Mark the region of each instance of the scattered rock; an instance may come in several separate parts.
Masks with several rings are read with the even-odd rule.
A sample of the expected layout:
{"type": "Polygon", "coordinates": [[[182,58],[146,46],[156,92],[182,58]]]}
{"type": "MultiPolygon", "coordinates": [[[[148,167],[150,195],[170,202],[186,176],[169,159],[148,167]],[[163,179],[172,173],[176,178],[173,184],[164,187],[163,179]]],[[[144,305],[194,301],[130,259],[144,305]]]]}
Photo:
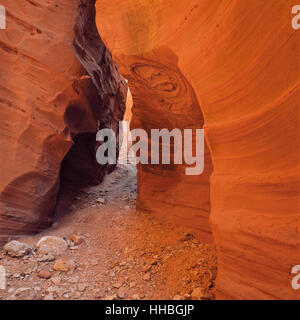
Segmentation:
{"type": "Polygon", "coordinates": [[[32,249],[30,246],[25,243],[17,241],[11,241],[5,245],[3,249],[9,255],[13,257],[22,257],[31,253],[32,249]]]}
{"type": "Polygon", "coordinates": [[[7,298],[7,300],[34,300],[36,299],[36,295],[32,288],[24,288],[26,287],[17,289],[13,295],[7,298]]]}
{"type": "Polygon", "coordinates": [[[109,277],[115,277],[115,272],[111,271],[109,274],[109,277]]]}
{"type": "Polygon", "coordinates": [[[185,300],[183,296],[177,295],[173,297],[173,300],[185,300]]]}
{"type": "Polygon", "coordinates": [[[54,295],[53,293],[48,293],[50,294],[45,295],[44,300],[55,300],[54,295]]]}
{"type": "Polygon", "coordinates": [[[140,300],[140,296],[137,294],[133,294],[132,297],[133,300],[140,300]]]}
{"type": "Polygon", "coordinates": [[[193,300],[207,300],[211,299],[211,296],[209,290],[205,288],[195,288],[192,292],[191,296],[193,300]]]}
{"type": "Polygon", "coordinates": [[[73,278],[69,279],[69,282],[75,284],[77,284],[79,281],[80,280],[76,277],[77,278],[73,278]]]}
{"type": "Polygon", "coordinates": [[[113,288],[117,288],[118,289],[122,287],[123,286],[123,282],[119,281],[121,282],[114,283],[112,286],[113,288]]]}
{"type": "Polygon", "coordinates": [[[118,291],[117,296],[121,299],[123,299],[127,297],[126,289],[123,287],[121,287],[118,291]]]}
{"type": "Polygon", "coordinates": [[[38,277],[44,279],[50,279],[52,275],[50,271],[46,270],[42,270],[38,273],[38,277]]]}
{"type": "Polygon", "coordinates": [[[185,277],[184,276],[183,281],[185,284],[189,284],[193,281],[188,277],[185,277]]]}
{"type": "Polygon", "coordinates": [[[115,295],[111,295],[113,296],[107,296],[103,299],[106,300],[117,300],[117,296],[115,295]]]}
{"type": "Polygon", "coordinates": [[[92,266],[96,266],[100,263],[96,260],[92,260],[91,263],[92,266]]]}
{"type": "Polygon", "coordinates": [[[147,265],[149,266],[145,266],[143,269],[144,274],[145,273],[149,272],[152,268],[152,265],[147,265]]]}
{"type": "Polygon", "coordinates": [[[79,284],[78,286],[78,290],[81,292],[83,292],[89,287],[85,284],[79,284]]]}
{"type": "Polygon", "coordinates": [[[150,273],[146,273],[143,277],[143,280],[146,281],[150,281],[151,279],[151,274],[150,273]]]}
{"type": "Polygon", "coordinates": [[[81,244],[84,240],[85,239],[81,236],[77,234],[71,234],[70,238],[73,243],[77,246],[81,244]]]}
{"type": "Polygon", "coordinates": [[[64,293],[63,296],[63,298],[68,299],[72,298],[71,297],[69,293],[64,293]]]}
{"type": "Polygon", "coordinates": [[[51,278],[52,283],[56,285],[60,284],[61,280],[62,279],[58,276],[54,277],[51,278]]]}
{"type": "Polygon", "coordinates": [[[95,201],[100,204],[104,204],[105,203],[105,199],[103,198],[99,198],[95,201]]]}
{"type": "Polygon", "coordinates": [[[53,254],[49,253],[50,254],[43,255],[39,257],[38,257],[37,261],[38,259],[38,262],[51,262],[55,260],[55,256],[53,254]]]}
{"type": "Polygon", "coordinates": [[[64,259],[57,259],[54,265],[54,270],[64,272],[73,271],[75,268],[76,267],[73,261],[64,259]]]}
{"type": "Polygon", "coordinates": [[[63,239],[59,237],[53,236],[47,236],[42,238],[38,241],[38,242],[36,246],[38,248],[38,252],[40,255],[44,255],[51,254],[55,256],[60,255],[65,252],[68,248],[67,242],[63,239]]]}
{"type": "Polygon", "coordinates": [[[95,299],[101,299],[103,295],[100,289],[98,289],[94,291],[94,295],[95,299]]]}

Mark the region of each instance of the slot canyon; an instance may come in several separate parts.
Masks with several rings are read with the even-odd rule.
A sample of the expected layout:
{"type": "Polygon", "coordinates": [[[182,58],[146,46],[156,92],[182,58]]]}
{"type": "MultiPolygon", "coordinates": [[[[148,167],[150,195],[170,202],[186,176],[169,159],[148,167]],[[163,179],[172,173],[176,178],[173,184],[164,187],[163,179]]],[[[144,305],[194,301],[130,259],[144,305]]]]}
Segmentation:
{"type": "MultiPolygon", "coordinates": [[[[28,243],[35,255],[23,260],[24,268],[32,265],[28,280],[36,273],[54,283],[56,289],[45,293],[40,298],[78,299],[82,298],[117,299],[157,299],[244,299],[248,300],[299,299],[300,293],[292,287],[292,268],[300,263],[299,207],[300,173],[299,103],[300,95],[300,32],[291,27],[293,0],[223,0],[122,0],[2,0],[6,10],[7,30],[0,30],[0,95],[1,115],[0,138],[1,157],[0,184],[0,246],[14,239],[28,243]],[[110,128],[119,136],[119,122],[123,120],[130,120],[130,129],[141,128],[150,134],[151,129],[205,129],[205,165],[202,175],[185,175],[186,165],[140,164],[97,164],[96,149],[103,143],[95,140],[99,129],[110,128]],[[55,236],[71,248],[62,255],[78,259],[76,268],[59,259],[35,261],[40,248],[34,245],[40,237],[55,236]],[[98,277],[99,284],[82,285],[78,296],[57,288],[66,278],[64,271],[82,273],[91,279],[98,277]],[[201,296],[194,296],[200,286],[201,296]]],[[[15,269],[9,273],[23,273],[15,257],[7,257],[8,249],[0,252],[0,264],[15,269]]],[[[0,293],[0,299],[17,298],[16,277],[9,280],[11,293],[0,293]]],[[[40,295],[36,292],[28,295],[33,299],[40,295]]]]}

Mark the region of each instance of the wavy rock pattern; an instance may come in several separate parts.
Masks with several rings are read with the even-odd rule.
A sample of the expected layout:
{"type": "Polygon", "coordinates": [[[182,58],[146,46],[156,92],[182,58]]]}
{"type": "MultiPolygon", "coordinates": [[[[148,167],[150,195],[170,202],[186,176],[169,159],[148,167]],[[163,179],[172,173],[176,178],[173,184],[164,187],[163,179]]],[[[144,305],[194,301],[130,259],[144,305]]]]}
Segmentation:
{"type": "Polygon", "coordinates": [[[174,169],[170,175],[165,174],[167,168],[144,167],[139,170],[139,194],[141,205],[153,210],[157,205],[162,213],[169,213],[184,220],[184,210],[179,209],[182,204],[195,208],[194,213],[187,209],[187,225],[193,225],[199,230],[202,205],[210,192],[211,208],[210,220],[218,254],[217,298],[260,299],[266,298],[299,299],[299,293],[291,288],[291,268],[300,262],[299,205],[300,176],[299,171],[299,118],[300,78],[299,53],[300,33],[291,28],[291,9],[295,2],[291,0],[266,1],[212,0],[153,1],[133,0],[103,0],[97,2],[97,24],[103,39],[121,66],[122,71],[128,78],[134,101],[134,125],[142,125],[146,128],[189,124],[189,117],[194,113],[193,126],[202,125],[200,106],[203,113],[207,140],[211,153],[214,170],[211,179],[210,190],[203,193],[204,199],[195,189],[200,187],[202,177],[194,181],[190,189],[181,188],[186,182],[179,168],[174,169]],[[178,62],[170,55],[166,58],[166,51],[171,52],[178,62]],[[158,69],[160,73],[159,79],[168,79],[156,81],[158,69]],[[174,83],[179,84],[173,96],[174,83]],[[165,98],[166,102],[162,104],[160,98],[165,98]],[[188,201],[187,190],[191,196],[188,201]]]}
{"type": "MultiPolygon", "coordinates": [[[[188,129],[195,129],[203,127],[203,116],[196,96],[194,91],[177,66],[177,58],[167,47],[162,47],[154,52],[137,56],[129,56],[121,59],[124,74],[131,84],[130,88],[134,102],[132,110],[133,115],[131,125],[132,129],[137,128],[142,128],[146,130],[149,138],[148,145],[149,151],[151,147],[151,128],[172,130],[176,128],[183,130],[188,129]]],[[[139,165],[138,175],[139,189],[138,207],[144,210],[159,214],[165,218],[171,217],[176,223],[192,230],[202,239],[211,242],[212,238],[208,220],[210,209],[209,178],[212,171],[210,153],[206,145],[206,163],[205,172],[200,176],[189,176],[185,174],[186,166],[173,164],[167,165],[139,165]]],[[[172,143],[171,148],[171,160],[174,156],[174,146],[172,143]]],[[[195,133],[192,138],[195,140],[195,133]]]]}
{"type": "Polygon", "coordinates": [[[95,136],[98,126],[115,128],[125,109],[125,96],[127,87],[98,34],[94,22],[94,1],[53,1],[18,0],[12,1],[5,0],[2,4],[7,8],[7,30],[0,30],[0,111],[1,115],[0,136],[1,163],[0,180],[0,236],[15,235],[21,233],[35,232],[49,226],[56,201],[61,163],[71,147],[72,149],[66,160],[72,170],[81,167],[81,172],[67,170],[63,173],[74,182],[83,175],[86,179],[85,183],[95,183],[101,181],[103,175],[113,168],[97,166],[95,159],[95,136]],[[71,154],[79,152],[84,155],[75,161],[71,154]]]}

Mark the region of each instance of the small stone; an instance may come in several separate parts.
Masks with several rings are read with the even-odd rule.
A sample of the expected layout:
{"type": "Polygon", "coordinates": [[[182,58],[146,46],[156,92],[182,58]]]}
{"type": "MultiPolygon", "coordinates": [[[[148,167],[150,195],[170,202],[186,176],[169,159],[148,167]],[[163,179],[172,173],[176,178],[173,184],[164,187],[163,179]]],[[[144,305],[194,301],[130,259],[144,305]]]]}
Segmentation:
{"type": "Polygon", "coordinates": [[[137,294],[133,294],[132,297],[133,300],[140,300],[140,296],[137,294]]]}
{"type": "Polygon", "coordinates": [[[47,301],[54,300],[55,300],[54,295],[53,293],[51,293],[47,294],[44,298],[44,300],[49,300],[47,301]]]}
{"type": "Polygon", "coordinates": [[[149,272],[152,268],[152,265],[147,265],[149,266],[145,266],[143,269],[144,274],[145,273],[149,272]]]}
{"type": "Polygon", "coordinates": [[[9,290],[8,288],[8,293],[11,294],[15,292],[15,289],[14,288],[10,288],[9,290]]]}
{"type": "Polygon", "coordinates": [[[52,254],[51,253],[44,255],[40,256],[37,260],[40,262],[51,262],[55,260],[55,256],[52,254]]]}
{"type": "Polygon", "coordinates": [[[3,249],[9,255],[13,257],[22,257],[31,253],[32,249],[30,246],[25,243],[17,241],[11,241],[5,245],[3,249]]]}
{"type": "Polygon", "coordinates": [[[181,295],[177,295],[173,297],[173,300],[184,300],[184,297],[180,296],[181,295]]]}
{"type": "Polygon", "coordinates": [[[68,249],[68,245],[66,241],[63,239],[59,237],[53,236],[45,236],[39,240],[36,246],[38,249],[38,253],[41,255],[51,254],[55,256],[60,255],[68,249]]]}
{"type": "Polygon", "coordinates": [[[118,289],[122,287],[123,286],[123,282],[119,281],[121,282],[114,283],[112,286],[113,288],[117,288],[118,289]]]}
{"type": "Polygon", "coordinates": [[[52,283],[56,285],[60,284],[61,280],[62,279],[58,276],[54,277],[51,278],[52,283]]]}
{"type": "Polygon", "coordinates": [[[98,289],[94,291],[94,297],[97,299],[101,299],[103,295],[100,289],[98,289]]]}
{"type": "Polygon", "coordinates": [[[184,276],[183,281],[185,284],[189,284],[193,281],[188,277],[185,277],[184,276]]]}
{"type": "Polygon", "coordinates": [[[69,293],[64,293],[63,296],[63,298],[68,299],[72,298],[71,297],[69,293]]]}
{"type": "Polygon", "coordinates": [[[44,279],[50,279],[52,275],[51,272],[50,272],[47,270],[42,270],[38,273],[38,277],[44,279]]]}
{"type": "Polygon", "coordinates": [[[78,286],[78,290],[81,292],[83,292],[87,289],[87,285],[83,284],[79,284],[78,286]]]}
{"type": "Polygon", "coordinates": [[[143,280],[146,281],[150,281],[151,279],[151,274],[150,273],[146,273],[143,277],[143,280]]]}
{"type": "Polygon", "coordinates": [[[77,278],[73,278],[69,279],[69,282],[75,284],[77,284],[79,281],[80,280],[76,277],[77,278]]]}
{"type": "Polygon", "coordinates": [[[113,296],[107,296],[103,299],[106,300],[117,300],[117,296],[115,295],[111,295],[113,296]]]}
{"type": "Polygon", "coordinates": [[[170,253],[168,254],[166,254],[163,258],[164,262],[165,261],[172,257],[172,254],[170,253]]]}
{"type": "Polygon", "coordinates": [[[103,198],[99,198],[95,201],[100,204],[104,204],[105,203],[105,199],[103,198]]]}
{"type": "Polygon", "coordinates": [[[49,287],[46,289],[46,293],[48,294],[51,293],[55,293],[57,291],[58,287],[54,286],[56,287],[51,287],[53,286],[49,287]]]}
{"type": "Polygon", "coordinates": [[[192,292],[192,294],[191,295],[193,300],[209,300],[211,297],[208,289],[200,288],[195,288],[192,292]]]}
{"type": "Polygon", "coordinates": [[[96,260],[92,260],[91,263],[92,266],[96,266],[100,263],[96,260]]]}
{"type": "Polygon", "coordinates": [[[34,291],[30,288],[18,288],[13,295],[7,298],[7,300],[34,300],[36,299],[36,295],[34,291]]]}
{"type": "Polygon", "coordinates": [[[123,287],[121,287],[118,291],[117,296],[121,299],[123,299],[127,297],[126,289],[123,287]]]}
{"type": "Polygon", "coordinates": [[[75,269],[75,265],[73,261],[68,260],[64,259],[59,259],[58,261],[57,259],[54,265],[54,270],[64,272],[73,271],[75,269]]]}

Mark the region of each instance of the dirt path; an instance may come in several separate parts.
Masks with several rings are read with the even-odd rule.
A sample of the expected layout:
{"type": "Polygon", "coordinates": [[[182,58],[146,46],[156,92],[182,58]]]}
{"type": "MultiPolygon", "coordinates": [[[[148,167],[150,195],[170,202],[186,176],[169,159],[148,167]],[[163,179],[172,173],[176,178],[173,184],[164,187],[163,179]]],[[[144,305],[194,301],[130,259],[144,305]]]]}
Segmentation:
{"type": "Polygon", "coordinates": [[[136,191],[136,168],[130,165],[119,165],[117,169],[105,179],[104,183],[97,187],[88,188],[80,192],[69,190],[62,194],[58,209],[59,221],[49,230],[39,235],[18,239],[34,247],[41,237],[51,235],[65,238],[69,244],[69,248],[63,253],[61,258],[74,263],[76,267],[73,271],[63,272],[53,270],[55,261],[42,261],[36,253],[20,258],[12,258],[0,251],[0,264],[5,267],[7,274],[7,289],[0,291],[0,299],[15,298],[16,290],[20,288],[28,288],[18,295],[20,299],[170,299],[213,298],[212,289],[216,273],[216,255],[214,246],[201,244],[190,235],[157,220],[149,214],[135,211],[136,191]],[[85,240],[77,246],[69,240],[71,234],[80,234],[85,240]],[[40,279],[41,271],[46,272],[48,279],[40,279]]]}

